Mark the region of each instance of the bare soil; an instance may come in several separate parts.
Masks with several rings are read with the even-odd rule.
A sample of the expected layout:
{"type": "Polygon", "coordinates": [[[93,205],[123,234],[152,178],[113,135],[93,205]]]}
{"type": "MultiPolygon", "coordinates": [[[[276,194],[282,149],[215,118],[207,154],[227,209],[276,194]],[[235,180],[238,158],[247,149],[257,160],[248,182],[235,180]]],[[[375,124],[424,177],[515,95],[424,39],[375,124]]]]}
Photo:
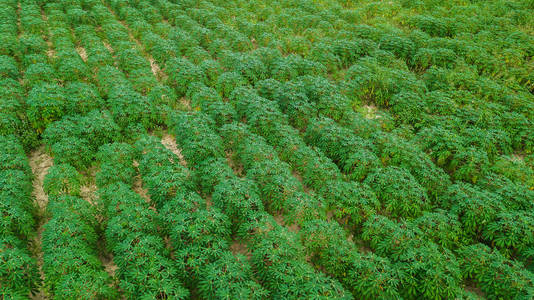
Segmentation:
{"type": "MultiPolygon", "coordinates": [[[[134,179],[133,190],[141,196],[147,203],[151,203],[151,200],[147,189],[143,187],[143,182],[140,174],[138,173],[135,177],[134,179]]],[[[134,167],[138,168],[139,164],[137,161],[136,161],[134,161],[134,167]]]]}
{"type": "MultiPolygon", "coordinates": [[[[43,188],[44,179],[49,169],[53,164],[53,158],[48,155],[44,150],[44,146],[31,153],[29,159],[29,163],[34,177],[33,182],[33,188],[32,195],[35,200],[38,210],[39,219],[37,233],[31,242],[33,251],[37,259],[41,279],[44,280],[44,273],[42,269],[43,262],[42,241],[42,234],[46,220],[46,207],[48,203],[48,197],[43,188]]],[[[48,299],[46,294],[41,288],[38,293],[31,296],[31,299],[48,299]]]]}
{"type": "Polygon", "coordinates": [[[149,61],[151,66],[151,70],[153,74],[159,82],[160,81],[167,77],[154,59],[150,54],[146,52],[145,46],[133,35],[128,25],[124,21],[119,19],[113,10],[108,6],[108,9],[110,13],[114,15],[118,22],[127,30],[129,37],[131,41],[135,42],[138,48],[144,55],[149,61]]]}
{"type": "Polygon", "coordinates": [[[114,53],[114,50],[110,44],[106,41],[102,41],[102,42],[104,46],[110,53],[114,53]]]}
{"type": "Polygon", "coordinates": [[[180,98],[179,102],[178,102],[182,109],[189,110],[191,110],[191,103],[189,99],[185,97],[181,97],[183,98],[180,98]]]}
{"type": "Polygon", "coordinates": [[[32,170],[34,176],[33,185],[33,196],[34,196],[40,211],[44,211],[48,202],[48,195],[44,192],[43,185],[44,179],[47,173],[49,168],[53,165],[53,158],[44,151],[44,147],[41,147],[30,154],[29,160],[29,164],[32,170]]]}
{"type": "Polygon", "coordinates": [[[95,182],[95,176],[97,171],[97,167],[93,167],[88,170],[84,172],[83,171],[84,179],[84,184],[81,186],[80,191],[80,195],[81,197],[92,205],[96,205],[97,196],[96,193],[98,189],[95,182]]]}
{"type": "MultiPolygon", "coordinates": [[[[43,34],[43,38],[46,42],[49,49],[46,52],[48,57],[49,56],[51,58],[55,57],[55,50],[53,49],[53,45],[48,36],[44,35],[43,34]]],[[[44,10],[41,9],[41,13],[42,21],[43,19],[46,23],[48,20],[48,18],[44,11],[44,10]]],[[[48,34],[50,34],[50,32],[48,29],[48,34]]]]}
{"type": "Polygon", "coordinates": [[[295,223],[295,224],[286,225],[283,214],[278,213],[274,213],[273,216],[278,225],[282,226],[286,228],[290,231],[296,233],[298,233],[300,229],[300,227],[299,225],[295,223]]]}
{"type": "Polygon", "coordinates": [[[473,293],[477,296],[481,298],[481,299],[485,299],[486,297],[483,291],[479,288],[471,284],[467,284],[465,287],[465,291],[466,290],[473,293]]]}
{"type": "Polygon", "coordinates": [[[377,113],[378,110],[377,107],[371,104],[369,105],[363,105],[362,107],[364,108],[365,112],[365,118],[370,119],[376,119],[381,117],[377,113]]]}
{"type": "Polygon", "coordinates": [[[521,153],[515,153],[511,155],[511,161],[516,162],[520,162],[524,161],[525,155],[521,153]]]}
{"type": "Polygon", "coordinates": [[[155,77],[159,80],[161,80],[167,77],[164,73],[161,68],[158,64],[152,57],[153,56],[148,56],[149,61],[151,66],[151,70],[155,77]]]}
{"type": "Polygon", "coordinates": [[[305,193],[310,194],[311,190],[310,188],[303,183],[303,179],[301,175],[301,174],[296,171],[293,171],[292,174],[299,182],[301,182],[305,193]]]}
{"type": "Polygon", "coordinates": [[[234,172],[235,175],[239,177],[243,177],[244,175],[244,169],[242,165],[237,163],[233,160],[233,152],[231,151],[227,151],[226,154],[226,159],[228,164],[234,172]]]}
{"type": "Polygon", "coordinates": [[[87,62],[88,56],[86,51],[85,48],[80,46],[81,47],[77,47],[76,50],[84,62],[87,62]]]}
{"type": "Polygon", "coordinates": [[[165,148],[169,150],[176,155],[179,159],[180,164],[187,167],[187,163],[184,158],[181,152],[181,149],[178,148],[175,138],[171,135],[167,133],[164,133],[161,142],[165,148]]]}
{"type": "Polygon", "coordinates": [[[240,254],[246,256],[249,260],[251,257],[251,253],[247,247],[243,242],[238,240],[234,240],[231,245],[230,248],[231,252],[235,255],[236,254],[240,254]]]}

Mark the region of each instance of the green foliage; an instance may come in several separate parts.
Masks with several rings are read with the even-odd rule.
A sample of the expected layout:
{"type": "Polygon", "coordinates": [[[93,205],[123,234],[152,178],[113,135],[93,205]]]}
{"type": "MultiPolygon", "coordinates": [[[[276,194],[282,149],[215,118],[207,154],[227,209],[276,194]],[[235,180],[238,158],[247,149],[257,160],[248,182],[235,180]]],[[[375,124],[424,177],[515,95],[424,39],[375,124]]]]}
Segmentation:
{"type": "Polygon", "coordinates": [[[420,126],[421,119],[424,112],[424,109],[422,101],[419,95],[415,93],[411,92],[407,92],[401,91],[401,92],[392,96],[389,103],[391,107],[391,111],[395,116],[398,122],[412,125],[416,128],[420,126]]]}
{"type": "MultiPolygon", "coordinates": [[[[46,275],[45,286],[57,297],[76,297],[108,298],[113,299],[117,297],[117,291],[110,286],[111,278],[103,269],[95,248],[97,237],[96,233],[91,222],[95,216],[92,206],[86,201],[80,198],[65,195],[57,197],[50,197],[47,210],[51,213],[52,217],[44,226],[43,230],[42,245],[44,256],[43,271],[46,275]],[[80,282],[86,282],[90,279],[91,285],[81,285],[80,282]]],[[[50,173],[46,177],[55,175],[50,173]]]]}
{"type": "Polygon", "coordinates": [[[84,80],[88,78],[88,74],[90,74],[90,70],[79,56],[73,57],[62,57],[56,64],[55,68],[60,75],[60,78],[65,81],[80,81],[84,80]]]}
{"type": "Polygon", "coordinates": [[[251,259],[252,264],[256,267],[259,277],[264,286],[271,291],[271,296],[276,298],[280,297],[294,299],[302,297],[321,297],[341,299],[352,298],[344,288],[336,281],[321,273],[316,272],[307,264],[303,262],[304,254],[304,250],[300,244],[296,242],[297,238],[295,234],[276,224],[271,218],[262,220],[254,230],[256,232],[252,236],[252,244],[254,248],[251,259]]]}
{"type": "Polygon", "coordinates": [[[128,86],[116,85],[110,89],[108,96],[109,110],[118,126],[122,128],[126,128],[130,125],[135,124],[140,124],[146,128],[150,128],[153,124],[152,108],[147,98],[133,90],[128,86]]]}
{"type": "Polygon", "coordinates": [[[308,75],[317,75],[325,73],[326,69],[324,66],[319,63],[308,60],[299,56],[299,55],[292,54],[286,57],[280,58],[274,61],[273,66],[272,75],[273,79],[280,81],[286,81],[294,79],[299,76],[308,75]]]}
{"type": "Polygon", "coordinates": [[[79,195],[82,182],[82,176],[78,173],[74,167],[68,164],[58,164],[51,167],[50,168],[46,177],[43,184],[43,188],[46,193],[52,196],[71,195],[79,195]]]}
{"type": "Polygon", "coordinates": [[[108,111],[103,111],[93,110],[84,116],[76,115],[67,116],[51,124],[42,135],[44,140],[51,150],[58,162],[62,162],[70,164],[76,167],[84,168],[90,165],[99,146],[113,141],[118,139],[118,127],[113,120],[108,111]]]}
{"type": "Polygon", "coordinates": [[[263,207],[256,184],[251,180],[244,178],[238,178],[234,177],[223,180],[218,184],[215,187],[212,200],[215,207],[217,207],[226,213],[231,220],[234,226],[238,227],[249,220],[249,215],[255,215],[255,213],[263,211],[263,207]]]}
{"type": "Polygon", "coordinates": [[[398,262],[398,266],[404,275],[401,281],[402,285],[402,294],[409,298],[422,294],[429,298],[449,298],[457,294],[460,289],[460,281],[462,277],[460,265],[455,256],[450,250],[441,248],[436,244],[427,240],[423,233],[411,223],[397,223],[382,216],[377,216],[365,223],[362,237],[369,242],[377,254],[386,255],[398,262]]]}
{"type": "Polygon", "coordinates": [[[458,251],[461,258],[462,272],[462,277],[474,280],[487,295],[492,298],[512,297],[513,298],[530,298],[534,292],[533,274],[525,269],[521,263],[506,258],[497,250],[491,250],[488,246],[481,244],[474,244],[476,245],[464,246],[458,251]]]}
{"type": "Polygon", "coordinates": [[[534,22],[531,1],[396,1],[388,2],[323,0],[235,2],[213,1],[28,1],[0,0],[0,117],[0,298],[24,299],[40,285],[40,275],[27,247],[35,231],[35,206],[31,197],[33,176],[25,154],[44,142],[55,160],[44,186],[49,196],[43,240],[45,292],[57,299],[182,298],[239,298],[476,299],[479,289],[488,299],[533,299],[532,277],[534,188],[533,145],[534,40],[529,25],[534,22]],[[93,165],[99,169],[95,179],[100,191],[91,204],[75,196],[83,183],[77,172],[93,165]],[[118,267],[112,280],[98,258],[101,239],[118,267]],[[165,135],[166,124],[180,150],[168,150],[156,136],[165,135]]]}
{"type": "Polygon", "coordinates": [[[433,243],[411,249],[399,257],[401,263],[399,267],[404,272],[405,276],[402,282],[405,291],[402,291],[409,297],[416,297],[419,295],[429,298],[440,298],[444,299],[452,297],[458,294],[460,287],[461,271],[459,263],[453,253],[449,249],[443,250],[433,243]]]}
{"type": "Polygon", "coordinates": [[[67,137],[62,139],[51,146],[51,153],[55,158],[55,162],[59,164],[70,164],[78,169],[82,169],[87,167],[91,162],[93,158],[93,154],[89,146],[88,141],[82,138],[71,137],[67,137]]]}
{"type": "Polygon", "coordinates": [[[222,214],[219,210],[215,208],[207,210],[205,201],[194,193],[180,193],[165,205],[162,209],[162,220],[166,227],[172,245],[177,250],[175,254],[177,260],[182,262],[184,266],[193,276],[187,280],[198,280],[202,273],[204,273],[203,267],[207,264],[213,262],[221,256],[224,250],[228,248],[228,242],[230,231],[230,223],[226,215],[222,214]]]}
{"type": "Polygon", "coordinates": [[[28,241],[34,233],[35,225],[33,200],[31,196],[32,190],[32,173],[22,146],[15,136],[0,136],[0,200],[0,213],[2,217],[0,221],[0,282],[2,286],[0,294],[6,297],[17,296],[21,299],[36,291],[41,281],[36,262],[28,248],[28,241]]]}
{"type": "MultiPolygon", "coordinates": [[[[347,93],[352,99],[356,103],[374,102],[377,106],[388,107],[391,96],[402,91],[408,91],[420,93],[426,90],[424,84],[416,78],[414,74],[404,70],[383,66],[374,57],[363,57],[347,70],[347,93]]],[[[396,44],[397,41],[405,41],[403,38],[390,36],[391,42],[396,44]]],[[[392,43],[393,47],[403,47],[402,42],[398,45],[392,43]]],[[[399,51],[409,50],[400,48],[399,51]]]]}
{"type": "Polygon", "coordinates": [[[201,68],[193,64],[187,60],[183,58],[176,58],[168,61],[166,66],[167,72],[169,75],[168,81],[167,81],[170,86],[174,87],[176,91],[178,96],[184,96],[190,84],[196,82],[203,82],[204,74],[201,68]]]}
{"type": "Polygon", "coordinates": [[[17,63],[14,58],[11,57],[6,55],[0,55],[0,76],[3,78],[9,78],[16,79],[18,76],[19,71],[18,73],[17,63]]]}
{"type": "Polygon", "coordinates": [[[0,136],[0,170],[21,170],[28,181],[32,177],[32,172],[27,159],[25,155],[24,149],[15,136],[11,135],[12,136],[0,136]]]}
{"type": "Polygon", "coordinates": [[[215,84],[216,89],[218,93],[219,93],[224,97],[229,97],[236,88],[243,86],[247,84],[246,80],[242,76],[235,72],[225,72],[220,75],[217,80],[215,84]]]}
{"type": "Polygon", "coordinates": [[[362,181],[366,178],[368,174],[380,167],[380,162],[377,156],[373,152],[368,149],[364,148],[360,148],[354,150],[346,159],[342,169],[345,173],[349,174],[349,179],[357,181],[362,181]]]}
{"type": "Polygon", "coordinates": [[[478,182],[478,185],[496,194],[501,198],[501,202],[510,210],[530,210],[534,204],[534,190],[526,185],[514,183],[504,176],[493,173],[490,173],[478,182]]]}
{"type": "Polygon", "coordinates": [[[451,68],[455,65],[458,58],[455,52],[450,49],[444,48],[419,48],[416,52],[412,59],[411,64],[413,68],[417,71],[425,71],[431,67],[431,66],[435,66],[447,68],[451,68]]]}
{"type": "Polygon", "coordinates": [[[231,298],[235,297],[241,299],[264,299],[270,294],[256,282],[252,280],[253,274],[246,257],[240,254],[234,255],[227,251],[221,258],[206,266],[205,273],[199,283],[199,289],[201,294],[207,299],[212,299],[231,298]]]}
{"type": "Polygon", "coordinates": [[[463,233],[462,227],[457,216],[444,210],[438,210],[434,212],[425,212],[419,217],[410,222],[419,229],[426,238],[444,248],[451,249],[456,248],[458,244],[462,243],[463,233]]]}
{"type": "Polygon", "coordinates": [[[37,130],[38,133],[42,133],[47,126],[53,122],[59,120],[65,113],[65,108],[67,100],[65,95],[64,90],[61,86],[53,84],[40,84],[31,89],[26,100],[27,108],[27,113],[28,119],[33,127],[37,130]]]}
{"type": "Polygon", "coordinates": [[[191,105],[194,110],[201,110],[214,120],[217,126],[221,126],[232,121],[236,118],[236,113],[232,105],[227,102],[223,101],[222,97],[219,97],[215,89],[197,85],[192,85],[192,89],[197,90],[191,93],[191,105]]]}
{"type": "MultiPolygon", "coordinates": [[[[223,75],[221,74],[225,74],[224,70],[220,63],[217,60],[209,59],[201,62],[200,65],[204,74],[205,74],[205,84],[210,87],[217,88],[219,80],[219,78],[223,75]]],[[[221,94],[225,95],[225,94],[218,90],[221,94]]]]}
{"type": "Polygon", "coordinates": [[[467,183],[458,183],[450,186],[446,200],[443,206],[450,207],[451,212],[457,214],[463,226],[463,229],[466,234],[476,234],[481,232],[489,222],[493,221],[500,212],[504,211],[505,206],[500,200],[497,195],[488,191],[480,189],[467,183]]]}
{"type": "Polygon", "coordinates": [[[194,174],[194,179],[196,183],[202,193],[208,195],[213,193],[215,188],[222,182],[235,176],[232,169],[228,164],[226,158],[219,157],[217,158],[208,158],[199,164],[194,174]]]}
{"type": "Polygon", "coordinates": [[[54,76],[55,72],[53,67],[46,63],[36,63],[27,67],[24,75],[24,79],[25,83],[29,86],[35,86],[39,84],[46,83],[53,83],[56,77],[54,76]]]}
{"type": "Polygon", "coordinates": [[[313,120],[307,129],[305,139],[319,148],[339,166],[353,178],[360,180],[364,178],[373,167],[378,166],[379,162],[377,160],[376,155],[373,155],[374,145],[368,141],[356,135],[346,128],[334,123],[331,119],[324,118],[313,120]],[[370,166],[370,170],[365,167],[370,166]]]}
{"type": "Polygon", "coordinates": [[[485,226],[482,235],[485,239],[490,241],[505,255],[509,255],[513,253],[517,253],[524,256],[532,256],[534,253],[530,253],[534,243],[534,219],[531,214],[525,211],[510,211],[506,212],[502,212],[497,215],[494,221],[485,226]]]}
{"type": "Polygon", "coordinates": [[[355,297],[360,297],[363,299],[401,299],[399,292],[399,285],[403,275],[388,259],[376,255],[372,253],[362,254],[356,249],[354,245],[348,241],[341,227],[335,223],[319,220],[315,220],[305,224],[300,233],[301,240],[306,248],[313,256],[316,261],[325,267],[327,272],[340,280],[342,284],[350,290],[355,297]],[[373,273],[373,277],[368,275],[373,273]]]}
{"type": "Polygon", "coordinates": [[[376,48],[376,44],[370,40],[360,39],[348,40],[338,39],[333,42],[332,49],[333,54],[337,56],[340,62],[340,67],[350,67],[359,57],[367,55],[376,48]]]}
{"type": "Polygon", "coordinates": [[[365,184],[361,184],[354,182],[346,182],[337,180],[335,181],[328,181],[325,185],[319,192],[325,200],[326,205],[331,209],[333,209],[333,213],[336,219],[346,224],[351,228],[356,228],[363,222],[380,210],[381,205],[375,193],[365,184]]]}
{"type": "MultiPolygon", "coordinates": [[[[234,72],[240,75],[251,84],[253,84],[258,81],[266,78],[268,74],[268,70],[264,63],[257,57],[251,54],[244,52],[237,52],[223,51],[221,54],[221,65],[225,68],[231,72],[234,72]]],[[[235,83],[241,81],[232,74],[230,82],[235,83]]]]}
{"type": "Polygon", "coordinates": [[[434,165],[428,156],[407,140],[394,134],[383,133],[375,136],[375,143],[380,154],[380,158],[383,164],[393,166],[397,166],[406,169],[426,191],[427,195],[432,198],[442,195],[450,184],[449,176],[441,169],[434,165]]]}
{"type": "Polygon", "coordinates": [[[379,42],[380,48],[381,49],[390,51],[398,57],[406,60],[412,56],[415,50],[415,45],[408,38],[392,34],[387,34],[382,37],[379,42]]]}
{"type": "Polygon", "coordinates": [[[106,66],[99,69],[96,75],[96,81],[97,79],[100,94],[104,97],[108,96],[111,89],[115,86],[126,86],[130,85],[123,73],[118,70],[114,67],[106,66]]]}
{"type": "Polygon", "coordinates": [[[106,144],[101,146],[96,154],[97,160],[102,162],[100,166],[100,171],[96,174],[95,178],[97,186],[103,187],[111,184],[121,182],[133,184],[133,177],[135,176],[136,172],[133,165],[134,157],[134,148],[130,145],[123,143],[114,143],[112,144],[106,144]]]}
{"type": "Polygon", "coordinates": [[[22,241],[13,236],[3,233],[0,237],[0,282],[2,282],[2,286],[0,289],[0,295],[8,298],[10,294],[15,299],[22,299],[27,296],[30,292],[35,292],[40,284],[40,275],[37,267],[37,263],[22,241]],[[14,297],[16,294],[19,298],[14,297]]]}
{"type": "MultiPolygon", "coordinates": [[[[253,167],[247,171],[247,177],[256,181],[260,188],[260,193],[263,198],[271,200],[268,206],[267,204],[268,209],[274,211],[291,209],[286,202],[288,198],[300,189],[300,185],[296,178],[293,177],[289,171],[289,167],[284,163],[277,160],[265,160],[258,163],[255,163],[253,167]]],[[[257,149],[251,149],[255,151],[257,149]]]]}
{"type": "Polygon", "coordinates": [[[174,129],[174,133],[178,142],[182,145],[185,146],[182,153],[187,161],[193,164],[199,163],[210,157],[222,157],[224,152],[224,148],[220,137],[213,133],[213,120],[203,114],[194,112],[181,113],[179,112],[169,117],[168,123],[169,127],[174,129]]]}
{"type": "Polygon", "coordinates": [[[178,279],[180,275],[175,263],[169,259],[163,239],[158,235],[157,216],[153,209],[149,209],[149,204],[140,196],[122,183],[110,185],[100,191],[101,198],[107,205],[107,225],[105,233],[108,247],[114,254],[114,261],[120,270],[119,277],[119,286],[127,297],[145,297],[152,298],[163,295],[177,299],[184,299],[188,297],[189,293],[180,283],[178,279]]]}
{"type": "Polygon", "coordinates": [[[411,25],[433,36],[445,37],[450,36],[454,34],[454,28],[452,24],[450,19],[446,18],[436,18],[431,16],[425,15],[415,15],[409,19],[410,25],[411,25]]]}
{"type": "Polygon", "coordinates": [[[34,210],[31,200],[31,182],[27,176],[22,171],[10,169],[12,170],[4,170],[0,171],[1,178],[0,181],[0,194],[2,201],[0,207],[3,217],[0,224],[5,235],[13,235],[27,237],[32,233],[35,222],[33,214],[34,210]]]}
{"type": "Polygon", "coordinates": [[[419,216],[429,206],[428,199],[424,190],[417,182],[414,177],[403,168],[389,166],[380,169],[369,175],[365,181],[375,192],[378,198],[382,203],[386,211],[394,217],[403,217],[407,218],[419,216]]]}
{"type": "Polygon", "coordinates": [[[41,36],[41,35],[29,33],[28,34],[24,34],[20,37],[20,41],[21,51],[24,53],[45,53],[48,47],[45,41],[41,36]]]}
{"type": "Polygon", "coordinates": [[[75,113],[82,114],[86,114],[93,110],[104,106],[104,101],[100,96],[95,86],[86,83],[80,82],[69,82],[65,87],[65,95],[68,100],[66,107],[68,113],[71,114],[75,113]]]}

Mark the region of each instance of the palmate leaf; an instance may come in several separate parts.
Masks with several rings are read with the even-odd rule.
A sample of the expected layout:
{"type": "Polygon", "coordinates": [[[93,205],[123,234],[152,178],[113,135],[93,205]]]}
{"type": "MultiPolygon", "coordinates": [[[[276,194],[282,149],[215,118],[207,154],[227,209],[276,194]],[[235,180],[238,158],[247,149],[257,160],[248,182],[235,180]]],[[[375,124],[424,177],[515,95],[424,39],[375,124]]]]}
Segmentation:
{"type": "Polygon", "coordinates": [[[490,222],[495,219],[496,215],[504,210],[504,203],[500,201],[497,195],[490,192],[465,183],[459,183],[454,185],[450,186],[446,199],[450,202],[451,212],[459,215],[460,222],[462,223],[464,232],[469,235],[472,235],[480,232],[490,222]]]}
{"type": "Polygon", "coordinates": [[[176,89],[178,95],[181,96],[185,95],[187,88],[191,83],[199,81],[202,82],[203,76],[202,69],[201,69],[187,60],[182,58],[175,58],[177,59],[172,59],[167,62],[166,70],[168,74],[171,74],[167,82],[176,89]]]}
{"type": "Polygon", "coordinates": [[[0,55],[0,76],[3,78],[11,78],[16,79],[18,75],[18,70],[16,62],[12,57],[4,55],[0,55]]]}
{"type": "Polygon", "coordinates": [[[473,278],[484,292],[492,297],[529,297],[534,289],[533,274],[525,269],[523,265],[519,262],[507,259],[497,250],[492,250],[487,246],[480,243],[460,248],[458,252],[461,258],[462,276],[466,278],[473,278]]]}
{"type": "Polygon", "coordinates": [[[303,262],[304,248],[293,233],[278,225],[270,216],[259,220],[259,223],[252,238],[253,251],[252,252],[251,262],[256,269],[260,279],[264,286],[270,290],[272,297],[281,297],[294,299],[299,297],[314,298],[334,298],[349,299],[353,297],[341,286],[339,282],[321,273],[317,273],[310,265],[303,262]]]}
{"type": "MultiPolygon", "coordinates": [[[[228,164],[226,158],[209,158],[200,163],[197,167],[197,169],[193,175],[197,187],[199,187],[202,193],[207,194],[212,194],[217,187],[221,184],[221,190],[226,190],[227,183],[223,184],[226,180],[230,180],[235,176],[232,169],[228,164]]],[[[241,189],[236,187],[236,188],[237,195],[241,189]]],[[[221,195],[220,199],[225,199],[221,195]]],[[[232,215],[232,214],[226,211],[227,214],[232,215]]],[[[220,203],[227,203],[224,201],[220,203]]],[[[228,185],[232,187],[232,184],[228,185]]]]}
{"type": "Polygon", "coordinates": [[[484,227],[482,235],[485,239],[492,241],[501,252],[505,255],[516,252],[521,253],[534,245],[534,220],[529,213],[522,211],[510,211],[508,212],[502,212],[497,215],[494,221],[488,224],[484,227]]]}
{"type": "MultiPolygon", "coordinates": [[[[28,119],[32,125],[38,132],[42,132],[49,124],[60,119],[65,113],[65,108],[66,100],[64,90],[61,86],[54,84],[50,84],[41,84],[37,85],[30,91],[26,101],[28,108],[27,113],[28,119]]],[[[50,75],[45,77],[50,78],[50,75]]]]}
{"type": "Polygon", "coordinates": [[[4,292],[8,295],[11,293],[20,297],[28,295],[31,292],[35,291],[40,283],[40,276],[37,267],[37,263],[25,247],[25,243],[14,236],[11,236],[7,234],[0,236],[0,280],[2,283],[2,289],[0,289],[0,295],[4,292]]]}
{"type": "Polygon", "coordinates": [[[354,182],[346,182],[339,180],[333,180],[327,182],[323,188],[319,192],[325,200],[326,205],[332,210],[337,220],[347,223],[352,228],[356,228],[369,217],[373,215],[380,209],[381,205],[377,197],[370,187],[365,184],[361,184],[354,182]]]}
{"type": "Polygon", "coordinates": [[[44,180],[43,187],[45,192],[50,195],[78,195],[80,191],[82,177],[76,170],[75,168],[68,164],[63,164],[59,165],[55,165],[50,168],[48,173],[44,180]]]}
{"type": "Polygon", "coordinates": [[[158,237],[149,235],[145,235],[134,240],[128,239],[121,242],[114,247],[114,253],[122,253],[113,257],[122,272],[118,275],[123,279],[119,283],[120,286],[129,297],[141,295],[141,298],[166,296],[181,299],[188,297],[188,291],[184,289],[176,279],[178,276],[178,270],[174,267],[175,265],[171,260],[162,255],[164,247],[163,241],[158,237]]]}
{"type": "Polygon", "coordinates": [[[221,258],[213,263],[206,266],[206,270],[199,284],[199,288],[205,298],[230,298],[237,297],[243,299],[262,299],[268,296],[268,291],[263,288],[257,283],[251,279],[253,275],[251,267],[245,257],[241,255],[234,255],[227,251],[221,258]]]}
{"type": "Polygon", "coordinates": [[[52,145],[51,150],[52,153],[55,158],[55,162],[59,164],[69,164],[80,169],[84,169],[90,164],[93,159],[93,150],[89,145],[87,140],[79,138],[73,137],[65,138],[58,142],[52,145]]]}
{"type": "Polygon", "coordinates": [[[422,216],[412,221],[412,224],[418,227],[427,238],[433,242],[445,248],[454,249],[458,244],[462,242],[462,229],[461,224],[458,220],[458,216],[444,210],[438,210],[434,212],[424,212],[422,216]]]}
{"type": "Polygon", "coordinates": [[[263,204],[259,195],[258,189],[254,181],[244,178],[239,178],[233,177],[222,181],[215,186],[212,198],[213,205],[224,211],[226,215],[232,219],[233,226],[238,226],[247,221],[247,215],[257,211],[259,212],[263,211],[263,204]]]}
{"type": "Polygon", "coordinates": [[[25,237],[29,237],[33,231],[35,222],[33,215],[31,213],[32,210],[18,202],[21,200],[11,195],[7,195],[5,192],[0,192],[0,197],[1,201],[0,206],[0,212],[3,216],[0,222],[0,227],[2,230],[1,236],[6,236],[13,235],[25,237]]]}
{"type": "Polygon", "coordinates": [[[394,216],[407,218],[419,216],[425,208],[429,206],[428,199],[424,190],[410,174],[405,169],[396,167],[388,167],[379,169],[367,177],[365,182],[373,189],[384,206],[386,211],[394,216]]]}

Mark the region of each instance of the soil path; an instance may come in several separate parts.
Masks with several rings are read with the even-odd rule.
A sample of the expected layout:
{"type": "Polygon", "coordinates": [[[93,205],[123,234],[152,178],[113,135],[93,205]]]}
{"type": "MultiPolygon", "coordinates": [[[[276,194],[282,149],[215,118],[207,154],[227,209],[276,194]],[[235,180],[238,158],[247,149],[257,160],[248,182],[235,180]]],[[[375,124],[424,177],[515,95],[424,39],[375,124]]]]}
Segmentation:
{"type": "MultiPolygon", "coordinates": [[[[53,159],[44,151],[44,147],[41,147],[30,154],[29,163],[34,177],[33,182],[33,188],[32,195],[36,202],[38,210],[39,219],[37,233],[33,241],[33,250],[38,262],[39,269],[41,277],[44,281],[44,274],[42,268],[43,263],[42,240],[42,234],[44,226],[47,220],[46,215],[46,209],[48,202],[48,197],[43,188],[44,179],[49,169],[53,164],[53,159]]],[[[39,292],[31,297],[33,299],[49,299],[41,288],[39,292]]]]}
{"type": "Polygon", "coordinates": [[[165,148],[166,148],[175,154],[179,159],[181,165],[186,166],[187,166],[187,164],[181,152],[181,149],[178,148],[175,138],[171,135],[167,133],[165,133],[162,138],[161,142],[165,148]]]}

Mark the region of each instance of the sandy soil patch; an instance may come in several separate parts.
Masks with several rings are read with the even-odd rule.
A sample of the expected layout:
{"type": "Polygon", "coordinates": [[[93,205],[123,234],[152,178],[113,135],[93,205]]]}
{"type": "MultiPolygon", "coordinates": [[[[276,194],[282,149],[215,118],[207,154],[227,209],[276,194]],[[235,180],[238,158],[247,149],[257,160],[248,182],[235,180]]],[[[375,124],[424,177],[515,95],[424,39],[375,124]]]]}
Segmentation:
{"type": "MultiPolygon", "coordinates": [[[[44,179],[49,169],[53,164],[53,158],[44,151],[44,147],[41,147],[30,154],[29,163],[34,177],[33,182],[33,188],[32,195],[38,207],[39,220],[37,233],[32,241],[32,247],[36,256],[41,277],[44,281],[44,273],[42,269],[43,262],[42,241],[42,234],[46,221],[45,217],[46,207],[48,203],[48,197],[43,188],[44,179]]],[[[39,290],[38,294],[32,295],[31,299],[48,299],[43,290],[39,290]]]]}
{"type": "Polygon", "coordinates": [[[165,133],[162,138],[161,142],[164,147],[169,150],[179,158],[180,165],[187,166],[187,163],[184,158],[181,152],[181,149],[178,148],[175,138],[171,135],[167,133],[165,133]]]}

